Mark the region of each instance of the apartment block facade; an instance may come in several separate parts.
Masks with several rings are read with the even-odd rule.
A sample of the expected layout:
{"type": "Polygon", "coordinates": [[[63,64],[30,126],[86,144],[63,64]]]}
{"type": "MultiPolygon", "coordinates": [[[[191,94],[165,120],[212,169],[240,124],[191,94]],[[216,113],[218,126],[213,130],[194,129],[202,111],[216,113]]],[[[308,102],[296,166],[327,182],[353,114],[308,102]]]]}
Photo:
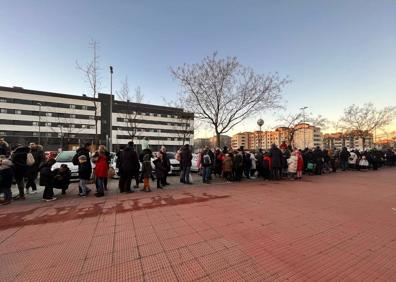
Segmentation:
{"type": "Polygon", "coordinates": [[[181,121],[175,113],[183,109],[145,104],[130,103],[116,100],[108,94],[100,93],[96,99],[90,97],[24,89],[20,87],[0,87],[0,136],[6,139],[10,144],[26,144],[30,142],[35,142],[43,144],[47,150],[64,149],[73,149],[83,142],[95,142],[96,131],[98,134],[99,144],[108,145],[111,137],[114,150],[132,140],[137,144],[141,144],[144,137],[149,138],[149,144],[155,149],[163,145],[168,147],[169,152],[175,150],[184,143],[191,143],[194,135],[193,126],[194,120],[193,113],[189,113],[188,128],[185,124],[186,120],[181,121]],[[187,127],[190,134],[184,134],[187,127]],[[112,112],[110,112],[110,100],[112,104],[112,112]],[[110,118],[113,122],[110,130],[110,118]],[[97,126],[94,125],[97,118],[97,126]]]}
{"type": "Polygon", "coordinates": [[[364,150],[365,149],[372,148],[374,145],[373,138],[373,134],[367,132],[359,131],[353,131],[344,133],[338,132],[324,135],[324,147],[330,149],[341,149],[344,147],[351,150],[352,149],[364,150]]]}

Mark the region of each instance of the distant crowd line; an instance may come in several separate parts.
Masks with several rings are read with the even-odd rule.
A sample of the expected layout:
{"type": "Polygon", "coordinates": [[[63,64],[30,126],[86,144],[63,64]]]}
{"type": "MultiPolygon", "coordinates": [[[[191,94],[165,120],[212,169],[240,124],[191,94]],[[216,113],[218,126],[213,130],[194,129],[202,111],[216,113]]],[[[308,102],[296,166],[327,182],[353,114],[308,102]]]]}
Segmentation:
{"type": "MultiPolygon", "coordinates": [[[[391,149],[383,151],[374,149],[361,151],[357,150],[348,151],[345,147],[341,150],[328,150],[319,148],[299,150],[283,143],[279,147],[273,144],[270,150],[247,151],[242,146],[237,150],[232,150],[227,147],[212,149],[205,147],[199,151],[196,164],[203,183],[210,184],[213,177],[220,177],[229,182],[253,178],[261,178],[268,181],[285,179],[292,180],[300,180],[305,175],[319,175],[326,173],[335,172],[339,169],[344,170],[375,170],[384,165],[394,166],[396,162],[395,152],[391,149]]],[[[53,189],[58,187],[64,195],[70,184],[71,174],[70,168],[66,164],[62,164],[59,168],[52,169],[56,162],[53,158],[45,159],[42,147],[34,143],[29,146],[18,145],[12,151],[4,139],[0,139],[0,187],[5,199],[0,201],[2,205],[9,204],[13,200],[25,199],[25,188],[27,193],[37,193],[37,187],[36,182],[39,175],[39,184],[44,187],[43,200],[48,201],[56,200],[53,189]],[[13,197],[11,189],[14,179],[18,188],[19,194],[13,197]]],[[[169,184],[166,178],[171,170],[170,160],[164,146],[155,154],[147,147],[138,155],[133,142],[130,142],[117,153],[116,167],[119,178],[118,186],[120,193],[133,193],[143,183],[142,191],[151,192],[150,178],[156,182],[156,189],[162,189],[169,184]],[[133,179],[137,183],[132,187],[133,179]]],[[[78,166],[79,190],[79,197],[86,197],[90,192],[90,183],[94,180],[96,190],[95,197],[103,197],[108,189],[108,178],[113,177],[116,172],[115,168],[110,165],[111,161],[110,153],[102,144],[92,155],[91,150],[91,144],[87,143],[76,151],[72,161],[74,165],[78,166]]],[[[180,162],[180,182],[186,184],[192,184],[191,170],[193,158],[191,147],[187,144],[177,150],[175,158],[180,162]]]]}

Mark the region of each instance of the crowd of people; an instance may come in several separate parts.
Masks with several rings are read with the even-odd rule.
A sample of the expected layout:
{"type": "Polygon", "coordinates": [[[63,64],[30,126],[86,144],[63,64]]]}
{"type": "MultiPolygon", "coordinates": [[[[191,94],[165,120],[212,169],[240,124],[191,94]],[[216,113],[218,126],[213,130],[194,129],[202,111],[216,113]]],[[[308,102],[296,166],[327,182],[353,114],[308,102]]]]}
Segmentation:
{"type": "MultiPolygon", "coordinates": [[[[202,178],[203,183],[209,184],[214,177],[223,178],[228,182],[235,181],[239,182],[244,178],[261,178],[268,181],[285,179],[292,180],[301,180],[304,175],[319,175],[326,173],[335,172],[339,169],[344,170],[375,170],[384,165],[395,166],[396,158],[394,151],[390,149],[383,151],[374,149],[362,151],[356,150],[348,151],[345,147],[341,150],[315,148],[302,150],[294,149],[284,143],[278,147],[274,143],[269,150],[248,151],[241,147],[235,151],[227,147],[212,149],[206,147],[199,151],[196,165],[202,178]]],[[[71,173],[70,169],[65,163],[53,170],[56,160],[52,158],[45,159],[42,146],[32,143],[28,146],[17,145],[12,150],[5,140],[0,137],[0,188],[5,198],[0,202],[2,205],[9,204],[13,200],[25,200],[25,194],[37,193],[37,179],[39,175],[39,184],[44,187],[43,200],[48,201],[57,200],[54,196],[54,189],[60,189],[64,195],[70,185],[71,173]],[[19,194],[13,197],[11,190],[14,180],[18,188],[19,194]]],[[[150,178],[155,184],[157,189],[162,189],[169,184],[167,180],[168,175],[171,170],[171,163],[164,145],[158,152],[153,153],[147,145],[139,155],[132,141],[118,151],[116,166],[119,178],[118,186],[120,193],[134,193],[143,182],[142,192],[151,192],[150,178]],[[131,186],[134,179],[135,185],[131,186]]],[[[91,153],[91,143],[86,143],[77,150],[72,161],[74,165],[78,166],[79,192],[79,197],[86,197],[91,191],[90,185],[93,181],[96,189],[95,197],[103,197],[108,189],[108,179],[113,177],[115,173],[115,168],[111,166],[111,155],[104,145],[100,145],[96,151],[91,153]]],[[[192,184],[191,168],[193,159],[192,148],[187,143],[177,151],[176,158],[180,163],[180,183],[187,184],[192,184]]]]}

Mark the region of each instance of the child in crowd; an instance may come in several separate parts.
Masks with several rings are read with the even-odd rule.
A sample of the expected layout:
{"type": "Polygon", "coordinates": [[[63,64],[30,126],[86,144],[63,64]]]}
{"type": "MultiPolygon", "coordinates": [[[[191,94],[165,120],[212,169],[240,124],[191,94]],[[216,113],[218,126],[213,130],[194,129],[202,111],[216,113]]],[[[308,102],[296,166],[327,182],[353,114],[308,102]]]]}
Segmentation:
{"type": "Polygon", "coordinates": [[[145,154],[143,158],[142,170],[142,174],[144,178],[144,186],[142,190],[143,191],[147,192],[151,192],[150,185],[150,180],[149,180],[152,174],[152,172],[151,159],[150,154],[145,154]]]}
{"type": "Polygon", "coordinates": [[[369,162],[367,161],[366,156],[363,155],[360,161],[359,162],[359,166],[360,170],[368,170],[369,166],[369,162]]]}
{"type": "Polygon", "coordinates": [[[287,159],[288,169],[288,176],[290,180],[294,180],[296,176],[297,168],[298,158],[297,160],[296,152],[292,152],[291,156],[287,159]]]}
{"type": "Polygon", "coordinates": [[[0,204],[3,205],[10,204],[12,199],[12,193],[11,188],[14,175],[14,168],[12,163],[10,160],[6,159],[4,155],[0,156],[0,191],[4,193],[4,200],[0,201],[0,204]]]}
{"type": "Polygon", "coordinates": [[[87,186],[88,182],[90,181],[91,175],[91,165],[88,163],[87,158],[85,155],[81,155],[78,157],[79,165],[79,192],[79,196],[84,197],[91,191],[87,186]]]}
{"type": "Polygon", "coordinates": [[[43,200],[48,202],[49,201],[53,201],[57,199],[54,195],[53,189],[54,187],[54,177],[55,175],[51,168],[56,162],[56,160],[54,159],[49,159],[41,165],[40,170],[40,185],[45,187],[43,194],[43,200]]]}
{"type": "Polygon", "coordinates": [[[272,175],[271,176],[272,165],[272,161],[271,157],[270,157],[268,152],[267,151],[264,155],[263,160],[263,174],[264,180],[270,180],[272,175]]]}
{"type": "Polygon", "coordinates": [[[228,154],[226,154],[224,159],[223,162],[223,177],[229,182],[233,181],[232,180],[232,173],[233,163],[230,155],[228,154]]]}
{"type": "Polygon", "coordinates": [[[300,180],[302,179],[302,175],[304,167],[304,164],[302,155],[300,151],[298,150],[296,150],[297,164],[296,178],[300,180]]]}
{"type": "Polygon", "coordinates": [[[62,164],[61,166],[53,171],[54,173],[54,188],[61,189],[62,191],[62,195],[66,194],[66,190],[68,189],[70,183],[71,173],[70,169],[69,168],[66,164],[62,164]]]}

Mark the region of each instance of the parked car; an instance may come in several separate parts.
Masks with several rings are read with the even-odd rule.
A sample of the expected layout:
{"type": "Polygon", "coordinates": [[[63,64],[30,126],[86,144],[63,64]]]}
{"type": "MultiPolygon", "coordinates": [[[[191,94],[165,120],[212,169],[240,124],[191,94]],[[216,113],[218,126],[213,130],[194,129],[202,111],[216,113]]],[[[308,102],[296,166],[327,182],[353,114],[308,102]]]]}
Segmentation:
{"type": "Polygon", "coordinates": [[[176,159],[175,155],[177,155],[173,152],[167,152],[167,156],[170,162],[171,168],[169,172],[169,175],[180,174],[180,170],[181,170],[180,166],[180,162],[177,160],[176,159]]]}
{"type": "Polygon", "coordinates": [[[71,172],[71,178],[73,179],[77,179],[78,177],[78,166],[74,165],[72,162],[72,160],[74,156],[76,153],[75,151],[61,151],[56,157],[56,162],[52,167],[51,169],[54,170],[58,168],[63,164],[66,164],[69,168],[71,172]]]}

